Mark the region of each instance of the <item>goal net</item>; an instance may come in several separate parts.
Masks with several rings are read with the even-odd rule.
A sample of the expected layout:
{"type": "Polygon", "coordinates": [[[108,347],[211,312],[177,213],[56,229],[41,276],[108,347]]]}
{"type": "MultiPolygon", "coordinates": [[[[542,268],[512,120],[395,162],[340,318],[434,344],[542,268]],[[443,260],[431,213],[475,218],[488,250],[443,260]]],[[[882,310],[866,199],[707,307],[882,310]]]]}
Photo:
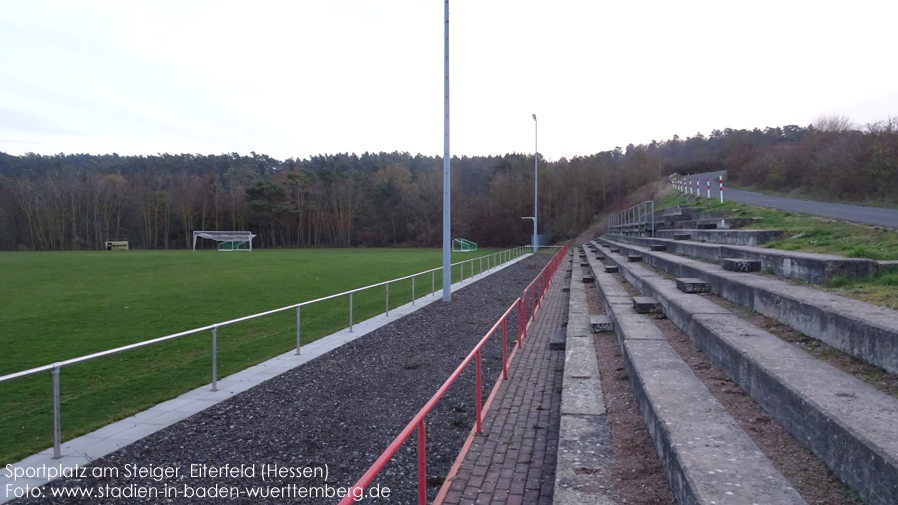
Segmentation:
{"type": "Polygon", "coordinates": [[[218,243],[218,251],[252,251],[252,240],[255,235],[247,231],[193,231],[193,250],[195,251],[198,238],[204,238],[214,240],[218,243]]]}
{"type": "Polygon", "coordinates": [[[453,240],[452,252],[468,252],[477,250],[477,243],[464,239],[458,238],[453,240]]]}

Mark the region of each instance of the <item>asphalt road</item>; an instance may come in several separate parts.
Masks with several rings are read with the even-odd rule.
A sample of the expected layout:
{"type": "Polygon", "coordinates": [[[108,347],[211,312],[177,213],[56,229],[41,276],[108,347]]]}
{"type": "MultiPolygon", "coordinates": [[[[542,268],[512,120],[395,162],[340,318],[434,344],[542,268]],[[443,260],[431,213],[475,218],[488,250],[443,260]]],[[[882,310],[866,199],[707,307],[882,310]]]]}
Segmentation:
{"type": "MultiPolygon", "coordinates": [[[[898,228],[898,210],[874,207],[793,199],[727,188],[724,180],[723,196],[725,200],[794,212],[890,228],[898,228]]],[[[708,196],[708,183],[710,179],[710,197],[719,200],[720,188],[719,178],[725,171],[688,175],[692,192],[696,192],[696,183],[699,187],[700,195],[704,197],[708,196]]],[[[686,191],[689,192],[690,187],[687,182],[686,191]]]]}

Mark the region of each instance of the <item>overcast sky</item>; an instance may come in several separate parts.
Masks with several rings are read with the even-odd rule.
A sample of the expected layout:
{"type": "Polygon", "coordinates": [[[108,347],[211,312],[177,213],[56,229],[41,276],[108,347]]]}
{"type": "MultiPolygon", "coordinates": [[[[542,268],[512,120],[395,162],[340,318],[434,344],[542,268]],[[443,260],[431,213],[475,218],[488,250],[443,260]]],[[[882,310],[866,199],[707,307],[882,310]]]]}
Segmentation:
{"type": "MultiPolygon", "coordinates": [[[[150,1],[0,0],[0,150],[11,154],[34,153],[264,153],[280,159],[338,152],[393,151],[439,155],[443,152],[443,2],[439,0],[150,1]]],[[[898,69],[894,57],[898,1],[708,1],[451,0],[450,4],[451,152],[455,155],[484,155],[534,151],[534,112],[539,120],[539,151],[550,159],[590,154],[623,146],[720,129],[809,124],[823,114],[844,114],[861,124],[898,115],[898,69]]]]}

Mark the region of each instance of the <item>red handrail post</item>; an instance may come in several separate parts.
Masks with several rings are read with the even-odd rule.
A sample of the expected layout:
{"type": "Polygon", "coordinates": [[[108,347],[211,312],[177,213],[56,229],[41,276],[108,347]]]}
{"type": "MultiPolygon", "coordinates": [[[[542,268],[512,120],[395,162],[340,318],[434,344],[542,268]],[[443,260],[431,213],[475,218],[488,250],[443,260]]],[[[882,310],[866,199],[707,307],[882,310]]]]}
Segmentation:
{"type": "Polygon", "coordinates": [[[541,307],[541,300],[544,294],[544,274],[540,276],[538,281],[539,291],[538,303],[537,305],[540,309],[541,307]]]}
{"type": "Polygon", "coordinates": [[[535,286],[531,291],[531,319],[535,322],[536,311],[535,286]]]}
{"type": "Polygon", "coordinates": [[[426,443],[424,418],[422,418],[417,428],[418,434],[418,469],[419,505],[426,505],[426,443]]]}
{"type": "Polygon", "coordinates": [[[503,380],[507,380],[507,318],[503,318],[503,344],[502,342],[503,350],[503,380]]]}
{"type": "Polygon", "coordinates": [[[479,435],[482,433],[481,424],[481,353],[479,348],[476,354],[476,395],[475,393],[476,401],[476,431],[479,435]]]}
{"type": "Polygon", "coordinates": [[[517,333],[518,341],[518,348],[520,349],[522,346],[522,338],[526,331],[526,330],[522,325],[523,319],[522,308],[525,303],[524,299],[519,297],[518,302],[518,329],[517,333]]]}

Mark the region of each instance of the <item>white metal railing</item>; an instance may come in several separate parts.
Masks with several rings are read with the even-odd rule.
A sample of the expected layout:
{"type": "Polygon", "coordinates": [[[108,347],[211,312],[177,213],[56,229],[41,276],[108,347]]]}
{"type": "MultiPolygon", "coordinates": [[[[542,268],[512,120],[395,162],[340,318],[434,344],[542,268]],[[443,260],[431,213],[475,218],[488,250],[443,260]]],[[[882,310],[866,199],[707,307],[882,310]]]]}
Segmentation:
{"type": "MultiPolygon", "coordinates": [[[[211,345],[212,359],[212,391],[217,391],[217,329],[226,326],[293,309],[296,309],[296,354],[301,354],[301,336],[300,315],[301,307],[347,295],[349,299],[349,331],[353,332],[353,294],[362,291],[385,285],[385,315],[389,317],[390,300],[389,295],[389,284],[410,279],[412,283],[412,292],[411,303],[415,304],[415,278],[431,272],[431,296],[435,295],[435,272],[442,270],[442,266],[433,269],[308,301],[234,319],[112,349],[66,360],[6,375],[0,377],[0,383],[23,377],[48,371],[52,373],[53,391],[54,440],[54,459],[61,458],[61,430],[59,384],[59,371],[63,367],[144,347],[189,335],[211,330],[212,341],[211,345]]],[[[458,266],[461,274],[461,281],[464,281],[465,264],[470,264],[468,280],[474,276],[474,262],[479,261],[479,276],[489,270],[526,254],[530,246],[519,246],[511,249],[451,264],[450,268],[458,266]],[[483,270],[484,259],[487,263],[487,270],[483,270]]]]}
{"type": "Polygon", "coordinates": [[[646,236],[655,237],[655,232],[654,201],[646,201],[641,203],[612,216],[608,220],[608,232],[615,235],[646,236]]]}

